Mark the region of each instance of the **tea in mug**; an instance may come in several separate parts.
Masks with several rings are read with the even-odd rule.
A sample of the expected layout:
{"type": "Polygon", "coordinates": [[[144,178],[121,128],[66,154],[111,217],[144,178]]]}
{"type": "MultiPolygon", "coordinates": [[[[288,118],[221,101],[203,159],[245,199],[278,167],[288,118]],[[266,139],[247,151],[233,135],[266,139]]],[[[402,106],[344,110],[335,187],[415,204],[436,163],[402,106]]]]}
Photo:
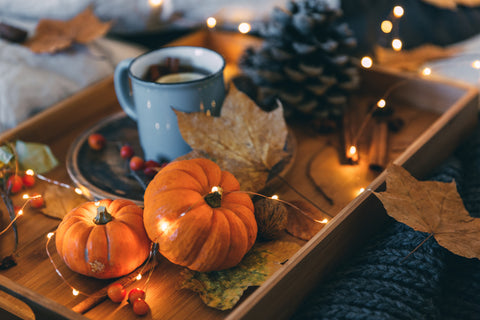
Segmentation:
{"type": "Polygon", "coordinates": [[[162,83],[174,83],[192,81],[201,79],[207,76],[209,72],[205,70],[191,66],[187,65],[180,65],[180,60],[177,58],[169,58],[171,57],[165,59],[164,63],[152,65],[148,68],[145,80],[153,82],[162,83]]]}

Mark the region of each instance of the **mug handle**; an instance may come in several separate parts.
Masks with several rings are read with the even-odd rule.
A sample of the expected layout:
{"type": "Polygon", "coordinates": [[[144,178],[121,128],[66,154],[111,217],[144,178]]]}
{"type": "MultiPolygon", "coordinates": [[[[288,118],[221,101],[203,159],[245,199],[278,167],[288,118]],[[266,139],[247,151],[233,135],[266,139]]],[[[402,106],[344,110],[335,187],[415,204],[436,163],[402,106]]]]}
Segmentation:
{"type": "Polygon", "coordinates": [[[122,108],[129,117],[136,121],[137,117],[132,96],[130,89],[128,73],[128,69],[131,63],[134,58],[129,58],[120,62],[116,67],[114,73],[114,86],[117,98],[122,108]]]}

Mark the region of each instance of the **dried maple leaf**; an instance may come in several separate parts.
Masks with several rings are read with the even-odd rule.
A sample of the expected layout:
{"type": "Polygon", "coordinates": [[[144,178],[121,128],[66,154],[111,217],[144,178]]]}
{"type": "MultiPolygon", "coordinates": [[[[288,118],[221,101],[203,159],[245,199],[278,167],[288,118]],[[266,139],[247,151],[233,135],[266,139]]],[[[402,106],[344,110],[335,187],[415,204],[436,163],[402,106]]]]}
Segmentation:
{"type": "Polygon", "coordinates": [[[44,19],[40,20],[36,28],[34,36],[24,44],[36,53],[53,53],[68,48],[74,43],[78,43],[85,44],[93,40],[106,34],[111,26],[111,22],[102,22],[95,16],[91,7],[89,7],[70,20],[65,21],[48,19],[44,19]]]}
{"type": "Polygon", "coordinates": [[[43,197],[45,201],[45,206],[42,210],[42,213],[50,217],[59,219],[61,220],[69,212],[74,208],[78,206],[86,201],[86,199],[72,191],[71,189],[68,189],[54,185],[47,185],[44,190],[43,197]]]}
{"type": "Polygon", "coordinates": [[[306,202],[302,201],[290,201],[289,203],[294,206],[286,206],[288,211],[288,221],[286,230],[289,234],[302,240],[308,241],[326,225],[320,222],[325,218],[316,215],[316,211],[313,207],[306,202]]]}
{"type": "Polygon", "coordinates": [[[379,63],[379,64],[397,69],[409,71],[417,71],[420,66],[429,61],[440,59],[448,58],[454,55],[459,50],[452,48],[444,48],[430,44],[426,44],[411,50],[403,50],[399,52],[378,46],[375,47],[375,55],[379,63]]]}
{"type": "Polygon", "coordinates": [[[235,267],[226,270],[204,273],[192,271],[186,269],[181,273],[182,279],[180,287],[188,289],[198,293],[203,302],[210,307],[222,310],[227,310],[233,308],[248,287],[253,286],[259,286],[264,283],[266,279],[281,267],[283,263],[291,257],[301,246],[295,242],[289,241],[272,241],[264,243],[257,243],[245,257],[240,264],[235,267]]]}
{"type": "Polygon", "coordinates": [[[216,162],[222,169],[231,172],[239,181],[243,191],[258,191],[264,187],[270,172],[275,165],[286,158],[287,154],[284,150],[288,133],[281,106],[270,112],[263,111],[247,96],[232,85],[222,107],[220,117],[211,117],[202,112],[192,113],[184,113],[176,110],[179,127],[183,137],[193,150],[193,152],[181,158],[193,158],[201,156],[209,158],[216,162]]]}
{"type": "Polygon", "coordinates": [[[462,200],[457,191],[455,182],[447,183],[432,181],[418,181],[400,166],[394,165],[387,169],[387,176],[386,180],[387,190],[375,194],[382,202],[388,214],[396,220],[409,226],[415,230],[432,234],[439,244],[455,254],[469,258],[480,258],[480,218],[471,217],[465,208],[462,200]]]}

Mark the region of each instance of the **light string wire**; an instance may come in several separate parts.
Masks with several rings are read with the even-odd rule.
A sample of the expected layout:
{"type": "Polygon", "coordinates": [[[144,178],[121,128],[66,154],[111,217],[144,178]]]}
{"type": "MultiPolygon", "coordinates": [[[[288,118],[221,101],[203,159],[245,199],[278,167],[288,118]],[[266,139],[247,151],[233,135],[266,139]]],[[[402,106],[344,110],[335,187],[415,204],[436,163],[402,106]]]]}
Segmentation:
{"type": "MultiPolygon", "coordinates": [[[[56,230],[47,234],[47,239],[45,247],[48,258],[53,267],[55,271],[61,279],[66,285],[72,289],[73,295],[76,296],[80,294],[84,296],[91,297],[103,297],[107,295],[103,293],[97,294],[92,294],[86,293],[78,289],[74,286],[67,280],[59,269],[52,256],[49,249],[49,244],[52,238],[56,235],[56,230]]],[[[148,257],[141,267],[136,276],[131,279],[125,286],[129,285],[136,281],[142,280],[145,269],[148,265],[154,258],[156,249],[156,244],[152,243],[150,247],[150,252],[148,257]]],[[[150,269],[147,277],[145,281],[145,288],[147,288],[149,282],[154,269],[155,269],[155,265],[150,269]]]]}

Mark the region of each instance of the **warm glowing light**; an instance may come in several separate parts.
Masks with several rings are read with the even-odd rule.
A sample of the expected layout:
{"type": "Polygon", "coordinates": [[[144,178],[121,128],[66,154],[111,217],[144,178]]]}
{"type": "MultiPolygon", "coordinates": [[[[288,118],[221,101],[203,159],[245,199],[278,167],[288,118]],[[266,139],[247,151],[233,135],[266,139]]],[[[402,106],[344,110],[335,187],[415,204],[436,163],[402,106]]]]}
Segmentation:
{"type": "Polygon", "coordinates": [[[277,195],[273,195],[272,194],[271,199],[276,200],[280,199],[279,198],[279,196],[277,195]]]}
{"type": "Polygon", "coordinates": [[[142,275],[140,274],[139,274],[136,276],[136,280],[141,280],[142,279],[142,275]]]}
{"type": "Polygon", "coordinates": [[[395,51],[399,51],[401,50],[403,45],[401,40],[399,39],[394,39],[392,42],[392,47],[395,51]]]}
{"type": "Polygon", "coordinates": [[[377,103],[377,107],[380,108],[384,108],[386,105],[386,101],[384,99],[380,99],[377,103]]]}
{"type": "Polygon", "coordinates": [[[431,68],[427,67],[422,70],[422,74],[423,76],[427,76],[431,75],[432,71],[431,68]]]}
{"type": "Polygon", "coordinates": [[[47,238],[50,239],[53,237],[54,233],[53,232],[49,232],[47,235],[47,238]]]}
{"type": "Polygon", "coordinates": [[[31,197],[27,194],[25,194],[21,197],[24,199],[28,199],[31,197]]]}
{"type": "Polygon", "coordinates": [[[361,59],[361,63],[362,67],[367,68],[371,68],[373,64],[373,59],[368,56],[366,56],[361,59]]]}
{"type": "Polygon", "coordinates": [[[317,220],[317,222],[324,224],[328,223],[329,220],[326,218],[322,219],[324,220],[317,220]]]}
{"type": "Polygon", "coordinates": [[[393,13],[396,18],[400,18],[404,15],[404,11],[403,7],[399,6],[395,6],[393,9],[393,13]]]}
{"type": "Polygon", "coordinates": [[[79,295],[79,291],[75,289],[72,289],[72,293],[74,296],[78,296],[79,295]]]}
{"type": "Polygon", "coordinates": [[[160,226],[160,230],[163,232],[165,232],[168,228],[169,224],[166,222],[162,222],[160,226]]]}
{"type": "Polygon", "coordinates": [[[384,20],[381,24],[381,29],[384,33],[388,33],[387,34],[391,32],[393,28],[393,26],[392,22],[388,20],[384,20]]]}
{"type": "Polygon", "coordinates": [[[216,26],[217,22],[215,18],[213,17],[209,17],[206,21],[208,27],[210,28],[214,28],[216,26]]]}
{"type": "Polygon", "coordinates": [[[25,171],[25,174],[28,175],[33,176],[34,175],[34,171],[31,169],[29,169],[25,171]]]}
{"type": "Polygon", "coordinates": [[[357,152],[357,150],[355,146],[351,146],[349,149],[349,154],[352,156],[356,154],[357,152]]]}
{"type": "Polygon", "coordinates": [[[98,207],[99,205],[100,207],[100,201],[97,201],[93,204],[98,207]]]}
{"type": "Polygon", "coordinates": [[[359,189],[357,193],[357,195],[358,195],[362,194],[365,190],[366,189],[362,187],[362,188],[359,189]]]}
{"type": "Polygon", "coordinates": [[[480,60],[476,60],[472,63],[472,67],[475,69],[480,69],[480,60]]]}
{"type": "Polygon", "coordinates": [[[76,193],[80,195],[84,194],[83,193],[81,189],[80,188],[76,188],[74,189],[75,193],[76,193]]]}
{"type": "Polygon", "coordinates": [[[24,213],[22,209],[20,209],[19,211],[18,209],[17,215],[20,216],[24,213]]]}
{"type": "Polygon", "coordinates": [[[158,7],[158,6],[162,5],[163,1],[164,0],[149,0],[149,2],[150,6],[154,7],[158,7]]]}
{"type": "Polygon", "coordinates": [[[214,186],[213,188],[212,186],[211,192],[218,192],[219,191],[219,187],[218,186],[214,186]]]}
{"type": "Polygon", "coordinates": [[[251,29],[251,28],[250,24],[244,22],[239,24],[238,29],[241,33],[245,34],[249,32],[251,29]]]}

